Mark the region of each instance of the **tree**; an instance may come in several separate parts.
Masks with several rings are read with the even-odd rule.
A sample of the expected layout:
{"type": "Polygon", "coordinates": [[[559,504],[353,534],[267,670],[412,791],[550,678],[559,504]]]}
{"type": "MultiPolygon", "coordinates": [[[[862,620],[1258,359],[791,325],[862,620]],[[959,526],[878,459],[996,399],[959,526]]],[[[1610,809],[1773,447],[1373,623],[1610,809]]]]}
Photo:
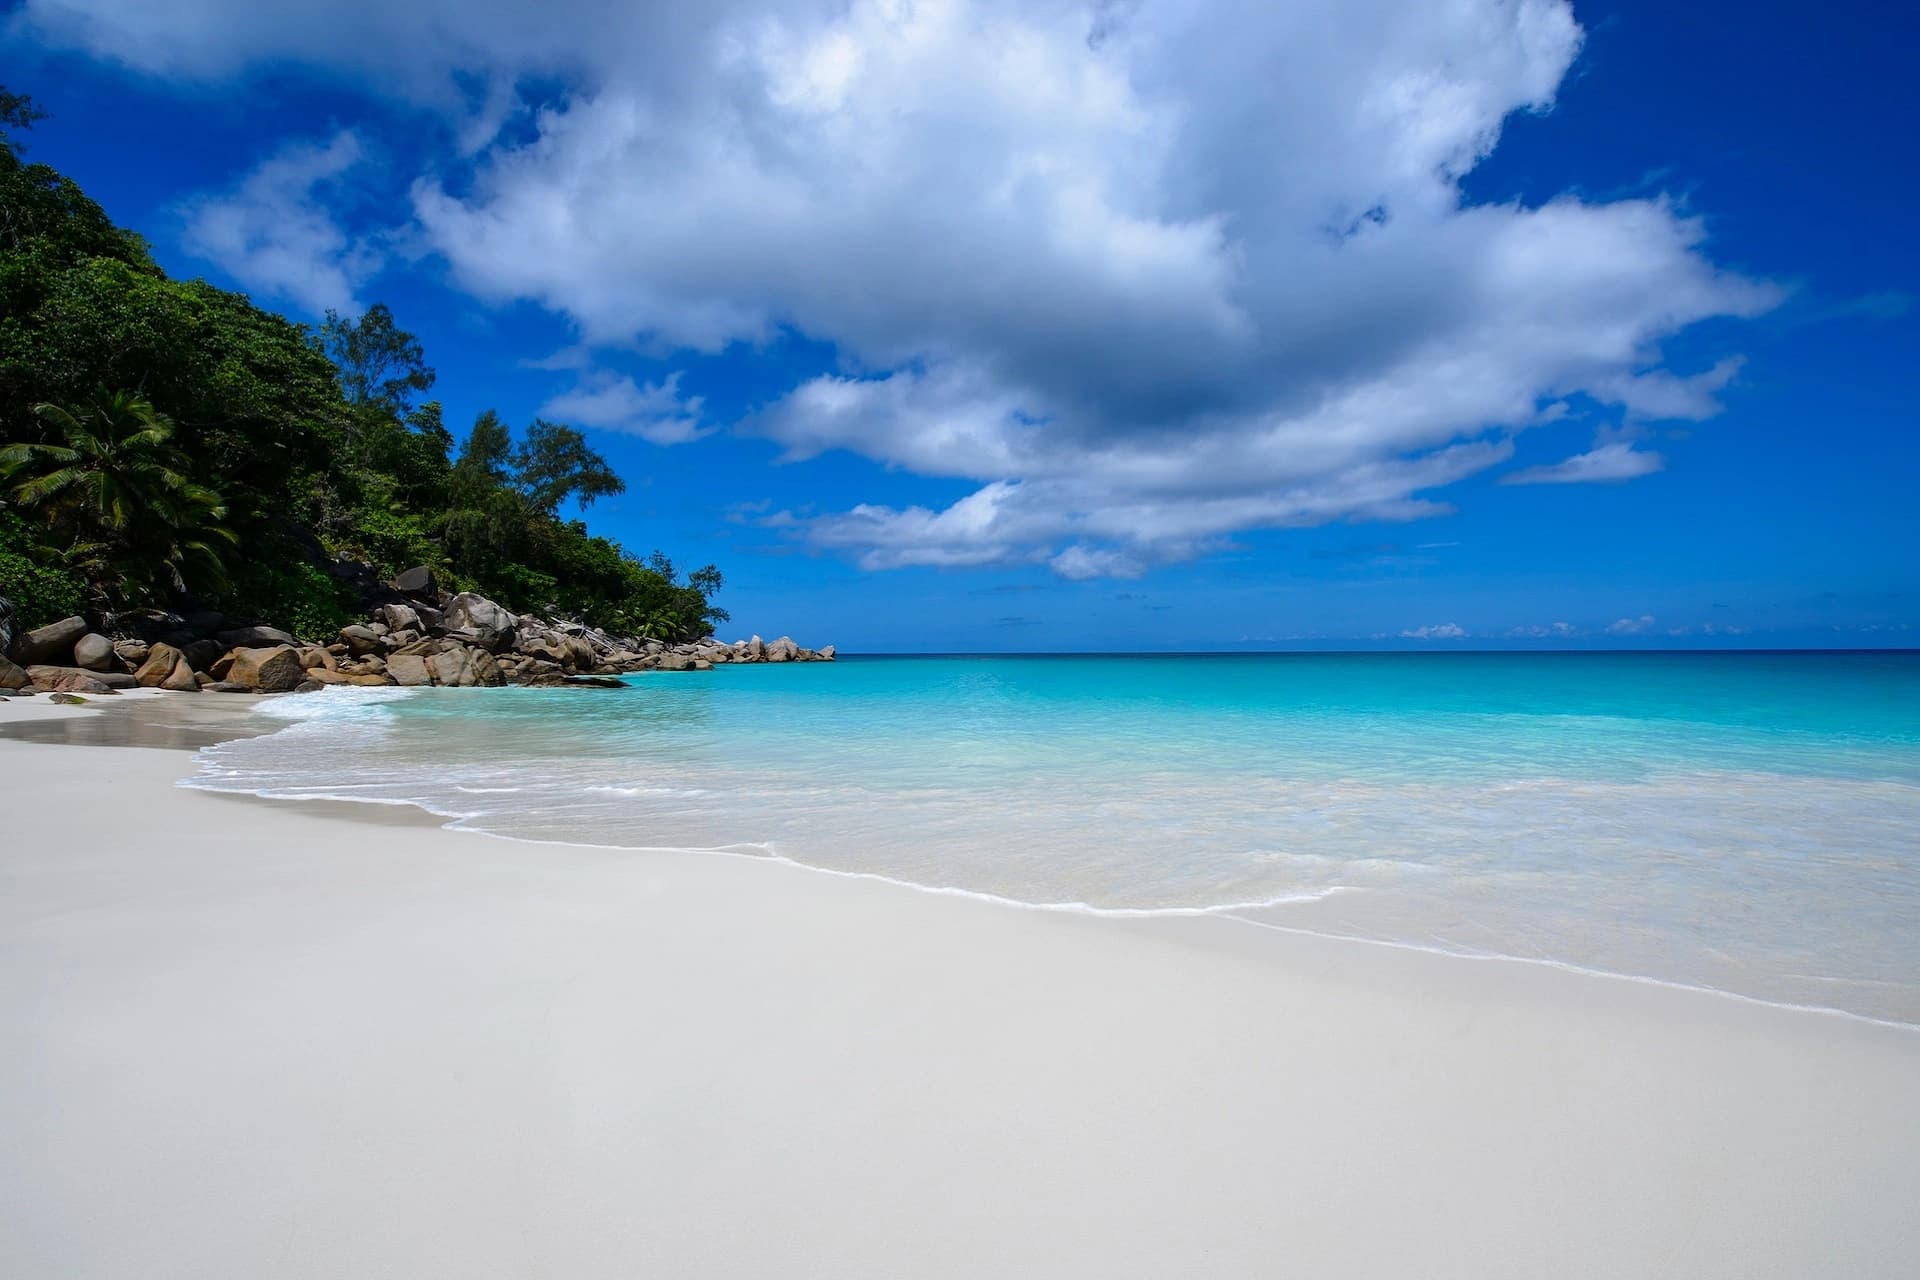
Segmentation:
{"type": "Polygon", "coordinates": [[[425,563],[518,609],[551,609],[619,630],[641,625],[675,640],[704,633],[723,614],[711,606],[719,572],[703,569],[680,580],[664,555],[653,568],[562,513],[623,491],[618,476],[573,427],[536,420],[521,437],[491,413],[481,415],[458,449],[429,393],[436,380],[418,341],[381,305],[352,320],[331,314],[317,333],[205,282],[169,279],[138,236],[121,228],[70,179],[47,165],[24,163],[4,138],[40,116],[32,99],[0,89],[0,529],[0,594],[64,615],[89,598],[106,611],[190,590],[206,604],[320,636],[343,606],[325,561],[344,556],[372,562],[385,574],[425,563]]]}
{"type": "Polygon", "coordinates": [[[412,395],[430,390],[436,379],[435,371],[425,364],[423,347],[412,334],[397,328],[390,309],[383,303],[375,303],[355,322],[329,309],[319,331],[322,348],[339,370],[341,383],[349,401],[357,407],[379,409],[399,418],[411,408],[412,395]]]}
{"type": "Polygon", "coordinates": [[[524,535],[524,507],[510,486],[511,432],[491,408],[479,414],[448,477],[448,508],[439,523],[450,555],[461,572],[484,579],[510,555],[524,535]]]}
{"type": "Polygon", "coordinates": [[[0,147],[10,152],[16,152],[22,148],[8,136],[6,129],[30,129],[34,123],[47,117],[47,113],[33,101],[30,95],[14,94],[0,84],[0,127],[0,147]]]}
{"type": "Polygon", "coordinates": [[[12,484],[12,496],[23,509],[43,511],[50,526],[70,539],[63,553],[92,579],[127,597],[151,597],[188,591],[190,583],[216,585],[225,579],[224,557],[239,541],[224,522],[228,511],[217,493],[189,479],[186,459],[172,444],[174,424],[139,394],[102,388],[74,409],[44,402],[34,411],[58,431],[63,444],[21,443],[0,450],[0,475],[12,484]]]}
{"type": "Polygon", "coordinates": [[[589,448],[583,435],[571,426],[536,419],[527,431],[525,439],[513,458],[514,480],[531,509],[550,517],[556,516],[559,506],[571,496],[584,509],[597,499],[625,492],[625,484],[601,455],[589,448]]]}
{"type": "Polygon", "coordinates": [[[488,492],[505,486],[509,479],[508,467],[511,456],[511,438],[509,430],[494,410],[488,409],[478,415],[452,469],[450,488],[454,506],[478,505],[488,492]]]}

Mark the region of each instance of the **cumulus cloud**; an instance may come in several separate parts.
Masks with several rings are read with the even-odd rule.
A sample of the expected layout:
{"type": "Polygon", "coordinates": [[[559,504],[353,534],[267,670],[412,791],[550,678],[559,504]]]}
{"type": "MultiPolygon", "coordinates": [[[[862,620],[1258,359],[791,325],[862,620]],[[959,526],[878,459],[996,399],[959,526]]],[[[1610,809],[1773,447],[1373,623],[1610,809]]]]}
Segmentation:
{"type": "Polygon", "coordinates": [[[315,316],[330,309],[357,313],[356,289],[378,269],[381,255],[371,243],[350,236],[328,210],[324,193],[364,160],[364,151],[355,133],[342,131],[323,144],[299,142],[282,147],[227,192],[199,197],[185,203],[182,243],[190,252],[215,264],[249,290],[291,301],[315,316]]]}
{"type": "Polygon", "coordinates": [[[1417,628],[1401,631],[1401,637],[1420,640],[1457,639],[1466,637],[1469,633],[1461,627],[1453,623],[1426,625],[1417,628]]]}
{"type": "Polygon", "coordinates": [[[1607,633],[1613,635],[1637,635],[1646,633],[1655,626],[1656,620],[1652,615],[1642,615],[1638,617],[1623,617],[1608,625],[1606,629],[1607,633]]]}
{"type": "Polygon", "coordinates": [[[1508,473],[1500,478],[1501,484],[1514,485],[1592,483],[1616,483],[1661,471],[1667,463],[1662,454],[1637,449],[1627,441],[1616,441],[1603,444],[1554,464],[1538,466],[1508,473]]]}
{"type": "MultiPolygon", "coordinates": [[[[567,0],[535,8],[347,0],[322,12],[284,0],[208,0],[160,11],[132,0],[27,0],[15,23],[161,74],[212,77],[298,61],[446,111],[475,155],[471,181],[418,180],[411,195],[420,237],[479,298],[536,302],[568,317],[587,346],[709,351],[796,334],[833,345],[836,367],[786,389],[743,425],[799,460],[837,449],[974,487],[945,509],[872,503],[792,520],[803,536],[872,566],[1032,563],[1072,576],[1127,576],[1217,547],[1237,532],[1348,520],[1412,520],[1452,509],[1438,491],[1509,458],[1513,433],[1557,421],[1578,394],[1641,418],[1704,418],[1738,365],[1732,356],[1701,373],[1666,368],[1660,343],[1699,320],[1763,312],[1778,291],[1715,267],[1700,223],[1658,197],[1473,205],[1460,189],[1514,112],[1550,110],[1582,38],[1566,0],[1314,0],[1250,7],[1223,0],[722,0],[692,7],[567,0]],[[567,83],[522,130],[491,134],[506,84],[567,83]]],[[[581,404],[615,417],[647,390],[617,381],[583,383],[581,404]]],[[[1600,446],[1582,468],[1649,467],[1657,455],[1600,446]]]]}
{"type": "Polygon", "coordinates": [[[540,410],[541,415],[570,423],[630,433],[659,446],[684,444],[711,433],[714,428],[702,424],[703,398],[681,396],[678,372],[659,382],[640,385],[633,378],[601,370],[586,370],[574,387],[548,400],[540,410]]]}
{"type": "Polygon", "coordinates": [[[1558,621],[1550,624],[1518,626],[1512,629],[1508,634],[1516,638],[1570,638],[1582,634],[1579,628],[1568,622],[1558,621]]]}

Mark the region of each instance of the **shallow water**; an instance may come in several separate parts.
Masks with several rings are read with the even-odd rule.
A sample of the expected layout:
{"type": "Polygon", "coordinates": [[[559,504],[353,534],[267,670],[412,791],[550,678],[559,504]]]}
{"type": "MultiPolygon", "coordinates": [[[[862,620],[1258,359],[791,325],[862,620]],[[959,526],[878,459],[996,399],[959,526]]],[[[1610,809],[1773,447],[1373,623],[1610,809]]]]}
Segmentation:
{"type": "Polygon", "coordinates": [[[1543,960],[1920,1024],[1920,654],[1621,654],[875,658],[636,677],[630,690],[336,690],[262,705],[286,730],[204,750],[198,786],[265,794],[412,802],[499,835],[620,846],[725,849],[1042,905],[1124,911],[1221,910],[1269,923],[1450,950],[1543,960]]]}

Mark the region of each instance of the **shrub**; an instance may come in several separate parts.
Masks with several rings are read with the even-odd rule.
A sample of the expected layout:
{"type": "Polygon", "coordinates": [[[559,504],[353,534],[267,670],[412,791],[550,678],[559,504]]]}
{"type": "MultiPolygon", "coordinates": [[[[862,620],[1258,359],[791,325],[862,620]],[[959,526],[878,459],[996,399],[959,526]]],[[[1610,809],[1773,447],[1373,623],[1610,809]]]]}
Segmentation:
{"type": "Polygon", "coordinates": [[[220,602],[226,612],[258,617],[307,641],[327,641],[352,619],[352,594],[323,570],[309,563],[297,561],[289,564],[251,563],[234,575],[233,585],[220,602]]]}
{"type": "Polygon", "coordinates": [[[56,555],[36,543],[26,522],[13,512],[0,510],[0,596],[13,601],[18,615],[17,624],[23,629],[32,629],[60,619],[84,613],[86,602],[84,586],[79,576],[60,565],[56,555]]]}

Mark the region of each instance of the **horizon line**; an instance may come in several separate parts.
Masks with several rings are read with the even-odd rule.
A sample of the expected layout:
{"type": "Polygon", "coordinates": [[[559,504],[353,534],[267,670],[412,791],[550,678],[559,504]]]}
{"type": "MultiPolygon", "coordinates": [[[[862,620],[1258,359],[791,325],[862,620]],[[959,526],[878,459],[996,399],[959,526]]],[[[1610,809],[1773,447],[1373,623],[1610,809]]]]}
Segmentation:
{"type": "Polygon", "coordinates": [[[1897,647],[1588,648],[1424,648],[1230,649],[1078,650],[836,650],[836,657],[1001,657],[1005,658],[1148,657],[1398,656],[1585,656],[1608,655],[1620,656],[1837,655],[1920,655],[1920,646],[1897,647]]]}

